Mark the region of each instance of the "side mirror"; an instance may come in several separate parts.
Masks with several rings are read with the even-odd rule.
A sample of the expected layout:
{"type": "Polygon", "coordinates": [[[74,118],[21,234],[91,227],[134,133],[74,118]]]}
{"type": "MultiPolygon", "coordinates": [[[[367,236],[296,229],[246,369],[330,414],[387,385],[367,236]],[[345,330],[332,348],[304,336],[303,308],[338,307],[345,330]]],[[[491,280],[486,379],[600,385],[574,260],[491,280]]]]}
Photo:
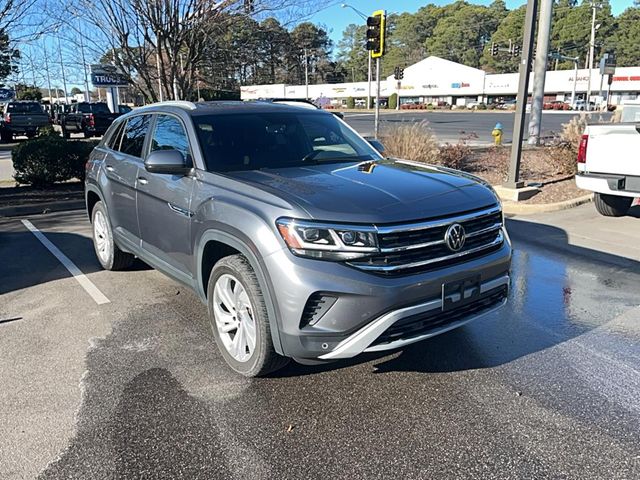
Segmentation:
{"type": "Polygon", "coordinates": [[[182,153],[176,150],[157,150],[149,154],[144,163],[146,170],[151,173],[179,175],[184,175],[192,169],[188,165],[182,153]]]}
{"type": "Polygon", "coordinates": [[[371,138],[369,138],[365,139],[369,142],[372,147],[376,149],[379,153],[383,154],[385,150],[385,148],[383,144],[379,141],[375,139],[371,138]]]}

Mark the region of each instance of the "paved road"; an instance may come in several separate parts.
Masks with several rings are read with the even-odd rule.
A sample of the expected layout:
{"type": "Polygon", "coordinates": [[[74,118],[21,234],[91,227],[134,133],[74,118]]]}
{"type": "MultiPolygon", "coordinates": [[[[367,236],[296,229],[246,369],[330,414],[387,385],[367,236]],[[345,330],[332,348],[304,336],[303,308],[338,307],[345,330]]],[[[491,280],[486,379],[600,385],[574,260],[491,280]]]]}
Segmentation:
{"type": "Polygon", "coordinates": [[[19,219],[0,220],[0,330],[0,433],[0,479],[197,478],[500,478],[640,479],[640,228],[640,207],[634,207],[633,217],[614,219],[597,217],[591,204],[572,211],[509,220],[515,248],[513,289],[509,305],[499,314],[398,352],[319,367],[289,366],[277,376],[251,381],[237,377],[224,366],[205,321],[206,311],[193,294],[164,276],[141,265],[126,273],[100,271],[92,250],[88,226],[83,213],[50,214],[29,219],[104,293],[110,303],[97,304],[19,219]],[[607,236],[613,253],[594,252],[592,248],[605,249],[607,236]]]}
{"type": "MultiPolygon", "coordinates": [[[[460,138],[467,137],[472,134],[471,144],[493,144],[493,138],[490,133],[498,121],[504,125],[504,142],[512,142],[515,112],[416,112],[398,111],[400,112],[383,112],[381,116],[381,127],[382,131],[398,125],[403,122],[408,122],[412,123],[426,121],[441,142],[457,143],[460,138]]],[[[543,114],[543,136],[561,133],[561,125],[568,122],[577,112],[548,112],[543,114]]],[[[345,120],[361,134],[372,135],[374,128],[374,113],[346,113],[345,120]]],[[[610,113],[604,114],[593,114],[594,121],[601,119],[608,121],[611,117],[610,113]]],[[[528,137],[528,130],[525,126],[525,137],[528,137]]]]}

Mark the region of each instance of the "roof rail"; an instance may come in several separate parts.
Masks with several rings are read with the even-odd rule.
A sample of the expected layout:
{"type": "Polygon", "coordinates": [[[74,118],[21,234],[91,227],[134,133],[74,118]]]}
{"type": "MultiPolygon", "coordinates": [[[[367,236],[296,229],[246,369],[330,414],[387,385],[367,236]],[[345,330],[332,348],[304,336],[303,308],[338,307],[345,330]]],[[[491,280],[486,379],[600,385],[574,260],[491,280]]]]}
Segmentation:
{"type": "Polygon", "coordinates": [[[190,110],[195,110],[197,107],[195,103],[189,101],[173,100],[164,101],[146,105],[147,107],[154,106],[173,106],[190,110]]]}

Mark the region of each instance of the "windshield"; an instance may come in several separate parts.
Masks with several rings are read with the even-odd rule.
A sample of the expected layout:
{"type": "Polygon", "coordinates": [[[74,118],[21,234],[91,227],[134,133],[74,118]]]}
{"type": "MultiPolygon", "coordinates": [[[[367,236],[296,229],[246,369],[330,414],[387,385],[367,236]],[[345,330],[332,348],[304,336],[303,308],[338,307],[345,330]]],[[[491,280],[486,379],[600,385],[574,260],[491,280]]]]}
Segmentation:
{"type": "Polygon", "coordinates": [[[332,115],[319,112],[306,112],[301,109],[300,113],[280,112],[241,114],[209,115],[193,117],[209,171],[222,172],[271,168],[297,167],[322,163],[351,162],[381,159],[380,155],[364,140],[332,115]]]}
{"type": "Polygon", "coordinates": [[[10,103],[7,108],[7,112],[20,113],[44,113],[40,104],[36,103],[10,103]]]}

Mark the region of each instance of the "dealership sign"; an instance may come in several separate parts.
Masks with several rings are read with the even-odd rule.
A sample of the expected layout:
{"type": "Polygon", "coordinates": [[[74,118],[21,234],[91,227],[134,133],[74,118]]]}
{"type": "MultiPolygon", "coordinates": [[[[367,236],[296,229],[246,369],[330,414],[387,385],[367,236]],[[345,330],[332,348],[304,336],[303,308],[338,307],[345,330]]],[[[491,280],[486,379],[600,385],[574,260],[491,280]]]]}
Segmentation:
{"type": "Polygon", "coordinates": [[[112,87],[127,86],[128,83],[123,73],[114,65],[91,65],[91,80],[93,85],[97,87],[112,87]]]}

